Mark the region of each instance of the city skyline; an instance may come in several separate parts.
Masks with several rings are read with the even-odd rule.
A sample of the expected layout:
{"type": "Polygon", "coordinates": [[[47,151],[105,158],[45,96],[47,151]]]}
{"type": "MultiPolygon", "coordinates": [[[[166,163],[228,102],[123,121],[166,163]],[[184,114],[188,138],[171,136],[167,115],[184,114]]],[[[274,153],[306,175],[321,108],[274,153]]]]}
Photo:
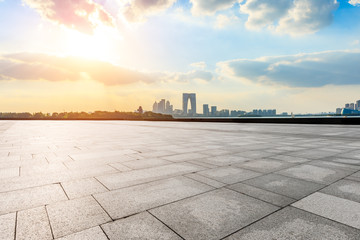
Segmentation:
{"type": "Polygon", "coordinates": [[[147,3],[137,0],[79,0],[75,1],[41,0],[0,0],[0,112],[46,112],[112,110],[132,111],[140,105],[151,111],[154,96],[160,96],[171,101],[174,106],[182,106],[182,99],[178,97],[179,93],[196,92],[201,98],[196,107],[201,110],[203,104],[214,102],[221,109],[241,109],[249,112],[255,109],[276,109],[281,112],[307,113],[332,112],[343,103],[359,99],[360,85],[360,0],[292,0],[268,2],[261,0],[228,0],[224,1],[186,0],[155,0],[147,3]]]}

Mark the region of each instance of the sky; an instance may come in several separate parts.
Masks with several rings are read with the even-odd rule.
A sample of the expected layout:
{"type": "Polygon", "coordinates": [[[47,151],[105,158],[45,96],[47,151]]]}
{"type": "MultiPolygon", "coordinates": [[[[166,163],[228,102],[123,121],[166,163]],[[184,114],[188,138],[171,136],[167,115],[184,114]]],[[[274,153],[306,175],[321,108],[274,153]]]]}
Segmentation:
{"type": "Polygon", "coordinates": [[[336,108],[360,99],[360,0],[0,0],[0,112],[46,112],[106,110],[133,111],[141,105],[145,110],[151,110],[154,102],[164,98],[171,101],[175,109],[182,109],[182,92],[197,93],[197,111],[202,114],[202,104],[230,110],[277,109],[278,113],[284,112],[305,113],[334,112],[336,108]]]}

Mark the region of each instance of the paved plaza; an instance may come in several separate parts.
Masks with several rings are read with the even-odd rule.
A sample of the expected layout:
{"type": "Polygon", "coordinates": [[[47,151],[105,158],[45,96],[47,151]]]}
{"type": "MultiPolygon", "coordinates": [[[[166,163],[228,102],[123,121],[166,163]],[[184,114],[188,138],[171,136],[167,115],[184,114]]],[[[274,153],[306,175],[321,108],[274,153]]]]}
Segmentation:
{"type": "Polygon", "coordinates": [[[343,239],[360,239],[360,127],[339,125],[307,125],[158,122],[100,121],[0,121],[0,240],[43,239],[81,240],[150,239],[187,239],[191,240],[234,239],[254,240],[343,239]]]}

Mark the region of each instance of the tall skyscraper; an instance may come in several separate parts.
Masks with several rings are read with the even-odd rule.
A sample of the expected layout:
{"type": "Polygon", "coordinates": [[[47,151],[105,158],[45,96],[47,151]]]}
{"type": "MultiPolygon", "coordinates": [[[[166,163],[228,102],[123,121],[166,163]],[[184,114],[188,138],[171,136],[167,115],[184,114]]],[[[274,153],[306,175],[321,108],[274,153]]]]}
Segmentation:
{"type": "Polygon", "coordinates": [[[183,114],[196,114],[196,94],[194,93],[183,93],[183,114]],[[190,100],[191,108],[188,112],[188,102],[190,100]]]}
{"type": "Polygon", "coordinates": [[[205,116],[209,116],[209,108],[208,104],[203,104],[203,115],[205,116]]]}
{"type": "Polygon", "coordinates": [[[215,106],[211,106],[211,116],[216,116],[217,112],[217,107],[215,106]]]}
{"type": "Polygon", "coordinates": [[[161,113],[165,113],[165,99],[162,99],[158,104],[158,112],[161,113]]]}
{"type": "Polygon", "coordinates": [[[350,104],[348,103],[346,104],[345,105],[345,109],[350,109],[350,104]]]}
{"type": "Polygon", "coordinates": [[[350,107],[348,107],[352,110],[355,110],[355,104],[354,103],[350,103],[350,107]]]}
{"type": "Polygon", "coordinates": [[[357,100],[356,102],[356,106],[357,106],[356,110],[360,110],[360,100],[357,100]]]}
{"type": "Polygon", "coordinates": [[[152,112],[157,113],[158,111],[158,104],[155,100],[155,103],[153,104],[153,108],[152,112]]]}

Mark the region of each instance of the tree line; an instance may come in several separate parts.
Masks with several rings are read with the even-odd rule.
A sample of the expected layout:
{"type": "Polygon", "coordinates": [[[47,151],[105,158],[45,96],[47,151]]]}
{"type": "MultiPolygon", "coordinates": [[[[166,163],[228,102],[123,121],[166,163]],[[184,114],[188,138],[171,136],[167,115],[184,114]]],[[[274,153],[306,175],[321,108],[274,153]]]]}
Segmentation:
{"type": "Polygon", "coordinates": [[[22,113],[10,112],[0,112],[0,119],[36,119],[50,120],[52,119],[57,120],[61,120],[93,119],[100,119],[108,120],[106,119],[115,120],[170,120],[174,118],[170,115],[167,115],[158,113],[148,112],[140,113],[142,112],[124,112],[116,111],[112,112],[104,111],[97,111],[93,112],[61,112],[59,113],[55,112],[51,114],[49,113],[44,113],[40,112],[32,113],[26,112],[22,113]]]}

